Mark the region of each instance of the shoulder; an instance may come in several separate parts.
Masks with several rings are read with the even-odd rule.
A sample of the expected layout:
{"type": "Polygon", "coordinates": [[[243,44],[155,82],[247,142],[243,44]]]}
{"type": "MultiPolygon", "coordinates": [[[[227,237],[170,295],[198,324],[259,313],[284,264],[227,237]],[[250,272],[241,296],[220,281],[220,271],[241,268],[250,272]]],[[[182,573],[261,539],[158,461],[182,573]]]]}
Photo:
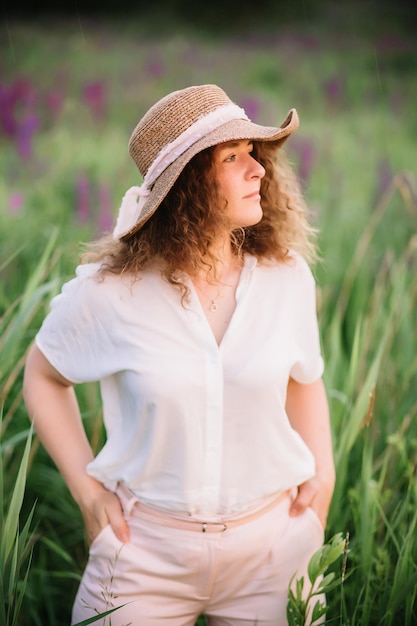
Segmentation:
{"type": "Polygon", "coordinates": [[[118,274],[107,271],[101,271],[100,265],[95,263],[78,265],[74,277],[63,285],[62,292],[69,292],[84,300],[109,300],[113,302],[122,301],[131,298],[137,289],[137,285],[141,282],[142,276],[135,277],[129,274],[118,274]]]}
{"type": "Polygon", "coordinates": [[[138,297],[139,290],[138,285],[140,281],[130,276],[101,272],[99,264],[83,264],[76,267],[75,275],[63,283],[60,292],[50,301],[50,312],[56,318],[90,321],[94,319],[104,321],[125,315],[124,311],[131,306],[132,301],[138,297]]]}
{"type": "Polygon", "coordinates": [[[292,251],[289,255],[288,260],[288,264],[292,269],[293,273],[297,276],[311,283],[315,283],[315,280],[312,269],[304,257],[302,257],[298,252],[292,251]]]}
{"type": "Polygon", "coordinates": [[[315,279],[312,270],[306,260],[298,253],[294,251],[290,251],[285,261],[263,260],[258,264],[258,271],[267,273],[266,274],[271,278],[286,280],[298,283],[306,283],[315,284],[315,279]]]}

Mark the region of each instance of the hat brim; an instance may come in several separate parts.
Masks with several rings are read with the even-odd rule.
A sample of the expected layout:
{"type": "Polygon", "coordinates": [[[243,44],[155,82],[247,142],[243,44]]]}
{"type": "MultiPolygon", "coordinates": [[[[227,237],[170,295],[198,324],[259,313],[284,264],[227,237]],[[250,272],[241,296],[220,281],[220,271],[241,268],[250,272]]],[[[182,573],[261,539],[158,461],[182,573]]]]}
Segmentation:
{"type": "Polygon", "coordinates": [[[210,132],[196,142],[163,171],[154,184],[147,200],[143,207],[139,218],[135,226],[121,236],[122,240],[136,233],[155,212],[174,184],[185,167],[193,157],[203,150],[228,141],[250,139],[254,141],[263,141],[275,143],[278,150],[292,132],[299,127],[299,119],[296,109],[291,109],[283,123],[280,127],[270,127],[259,125],[249,121],[241,119],[229,121],[210,132]]]}

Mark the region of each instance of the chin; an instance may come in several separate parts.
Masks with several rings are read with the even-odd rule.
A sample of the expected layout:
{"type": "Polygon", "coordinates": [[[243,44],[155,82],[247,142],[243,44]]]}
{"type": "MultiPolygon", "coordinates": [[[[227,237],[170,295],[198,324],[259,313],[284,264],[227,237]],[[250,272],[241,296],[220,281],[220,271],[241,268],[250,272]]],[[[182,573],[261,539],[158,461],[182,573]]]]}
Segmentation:
{"type": "Polygon", "coordinates": [[[247,211],[246,214],[238,216],[241,218],[234,221],[233,230],[244,228],[256,225],[262,220],[263,216],[263,212],[260,206],[257,210],[247,211]]]}
{"type": "Polygon", "coordinates": [[[261,209],[256,215],[254,215],[252,220],[248,221],[249,222],[245,225],[248,226],[252,226],[257,224],[261,221],[263,217],[263,213],[261,209]]]}

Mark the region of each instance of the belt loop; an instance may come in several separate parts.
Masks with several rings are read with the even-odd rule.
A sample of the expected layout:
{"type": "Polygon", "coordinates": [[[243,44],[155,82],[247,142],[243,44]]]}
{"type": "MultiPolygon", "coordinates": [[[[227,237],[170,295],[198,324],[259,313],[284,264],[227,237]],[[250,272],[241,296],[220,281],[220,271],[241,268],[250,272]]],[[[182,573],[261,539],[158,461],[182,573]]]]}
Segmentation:
{"type": "Polygon", "coordinates": [[[123,508],[127,517],[130,517],[132,510],[139,500],[128,488],[124,483],[118,482],[116,489],[116,493],[119,497],[122,503],[123,508]]]}

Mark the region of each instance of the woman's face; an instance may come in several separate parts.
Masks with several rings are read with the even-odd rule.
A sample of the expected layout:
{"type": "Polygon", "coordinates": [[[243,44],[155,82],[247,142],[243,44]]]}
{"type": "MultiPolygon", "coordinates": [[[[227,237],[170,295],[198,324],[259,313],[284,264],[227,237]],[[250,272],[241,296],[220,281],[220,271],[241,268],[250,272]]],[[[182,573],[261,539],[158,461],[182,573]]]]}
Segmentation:
{"type": "Polygon", "coordinates": [[[214,148],[213,155],[214,176],[222,198],[226,201],[226,216],[229,221],[231,230],[256,224],[261,220],[262,214],[260,188],[261,180],[265,174],[265,168],[252,156],[253,144],[251,140],[240,140],[219,144],[214,148]]]}

